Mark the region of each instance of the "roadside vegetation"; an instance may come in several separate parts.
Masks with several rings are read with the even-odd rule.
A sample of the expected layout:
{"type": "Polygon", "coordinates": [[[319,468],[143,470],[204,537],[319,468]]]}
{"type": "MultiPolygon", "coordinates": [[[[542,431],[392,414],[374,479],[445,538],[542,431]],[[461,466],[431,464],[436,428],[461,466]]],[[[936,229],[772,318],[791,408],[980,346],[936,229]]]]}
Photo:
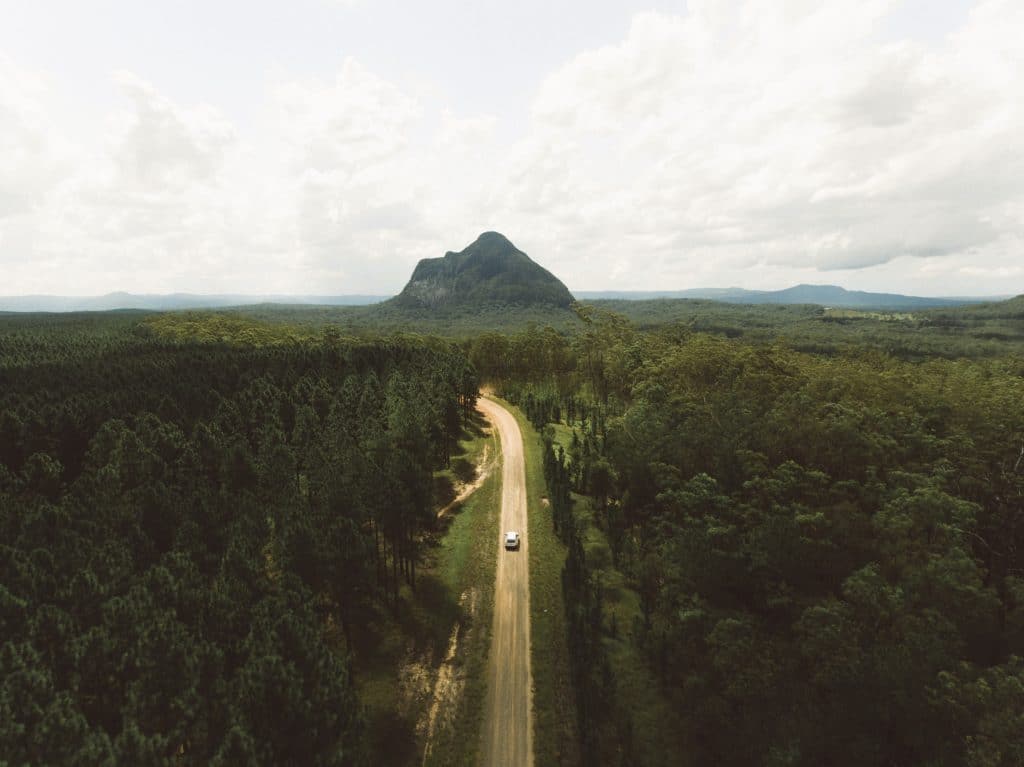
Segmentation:
{"type": "MultiPolygon", "coordinates": [[[[462,502],[453,504],[424,537],[417,590],[402,588],[398,610],[383,607],[367,614],[355,631],[355,642],[365,666],[365,673],[357,679],[357,690],[366,708],[371,764],[475,765],[482,720],[493,605],[494,572],[500,503],[500,472],[491,470],[478,488],[462,502]]],[[[450,468],[435,472],[435,489],[436,506],[447,506],[457,489],[451,485],[475,481],[476,467],[500,461],[500,442],[485,429],[486,423],[474,413],[450,465],[460,467],[461,479],[450,468]]]]}
{"type": "MultiPolygon", "coordinates": [[[[451,508],[438,531],[433,567],[440,584],[448,594],[447,602],[454,598],[459,607],[456,625],[450,633],[444,662],[449,664],[448,672],[435,677],[430,724],[431,731],[425,734],[426,765],[476,765],[478,758],[485,706],[487,670],[493,620],[494,586],[501,499],[500,442],[492,432],[476,439],[462,459],[489,472],[486,479],[465,501],[451,508]]],[[[478,429],[485,423],[480,419],[478,429]]]]}
{"type": "MultiPolygon", "coordinates": [[[[954,342],[942,357],[924,351],[938,336],[885,353],[886,335],[866,336],[863,344],[809,352],[772,338],[765,342],[697,332],[677,323],[641,331],[621,316],[585,309],[586,331],[570,338],[529,330],[502,342],[482,337],[468,348],[480,374],[520,407],[547,437],[545,466],[554,524],[568,549],[563,582],[582,759],[589,764],[657,763],[672,748],[685,749],[676,764],[1015,765],[1024,762],[1024,404],[1024,363],[1012,341],[972,336],[968,310],[961,310],[965,328],[946,327],[954,342]],[[518,365],[516,349],[539,347],[528,368],[518,365]],[[651,732],[677,734],[680,742],[651,744],[651,732]],[[643,673],[655,683],[656,695],[642,689],[643,673]]],[[[1009,305],[978,320],[1005,323],[1008,338],[1023,329],[1009,305]]]]}
{"type": "MultiPolygon", "coordinates": [[[[435,630],[442,655],[449,636],[436,618],[418,620],[407,595],[430,591],[421,571],[437,520],[432,498],[433,470],[448,465],[476,401],[477,379],[462,352],[447,343],[398,337],[354,342],[326,332],[321,338],[266,344],[242,330],[226,341],[222,330],[196,325],[196,339],[160,332],[160,325],[116,315],[0,318],[0,760],[17,764],[380,764],[379,749],[403,749],[401,741],[376,737],[392,728],[369,716],[359,693],[374,697],[368,686],[386,641],[367,650],[360,632],[382,613],[414,639],[435,630]]],[[[457,615],[458,603],[442,590],[421,600],[435,614],[457,615]]]]}
{"type": "Polygon", "coordinates": [[[589,302],[594,308],[621,316],[643,331],[664,331],[670,328],[743,340],[758,344],[781,342],[791,348],[816,354],[844,353],[861,348],[873,348],[902,359],[999,357],[1008,353],[1024,354],[1024,296],[1008,301],[948,308],[920,309],[912,312],[874,311],[828,308],[816,305],[747,305],[688,299],[657,299],[640,301],[600,300],[589,302]]]}
{"type": "Polygon", "coordinates": [[[414,764],[474,764],[478,758],[492,615],[500,483],[497,470],[441,519],[436,516],[499,450],[472,412],[480,382],[517,407],[527,465],[536,764],[541,765],[902,765],[1011,767],[1024,757],[1024,297],[997,304],[902,313],[833,311],[811,306],[741,306],[702,301],[601,302],[572,311],[468,306],[429,320],[344,309],[259,307],[212,312],[0,316],[0,760],[14,763],[281,764],[414,764]]]}
{"type": "MultiPolygon", "coordinates": [[[[615,682],[603,702],[610,714],[610,721],[603,726],[611,733],[628,721],[628,731],[612,738],[611,748],[629,749],[618,761],[655,767],[681,767],[693,763],[692,733],[685,718],[677,711],[635,642],[634,628],[641,622],[643,614],[639,595],[631,586],[631,579],[619,568],[604,523],[608,509],[599,507],[600,499],[573,491],[568,471],[563,471],[562,502],[571,504],[562,514],[571,514],[586,568],[600,606],[598,613],[603,624],[594,633],[600,640],[600,661],[608,664],[608,678],[615,682]]],[[[591,425],[582,413],[578,421],[549,424],[545,427],[546,447],[550,448],[549,461],[557,465],[559,455],[563,456],[562,468],[581,464],[591,425]]],[[[556,485],[559,479],[552,477],[548,484],[556,485]]],[[[596,760],[602,759],[598,742],[596,760]]]]}
{"type": "Polygon", "coordinates": [[[551,520],[551,509],[544,480],[541,437],[519,409],[508,402],[495,398],[515,416],[523,437],[527,485],[530,587],[531,663],[534,693],[533,701],[535,734],[534,741],[535,760],[537,764],[564,765],[580,765],[575,715],[575,700],[570,678],[565,613],[561,583],[561,575],[566,553],[565,547],[557,538],[551,520]]]}

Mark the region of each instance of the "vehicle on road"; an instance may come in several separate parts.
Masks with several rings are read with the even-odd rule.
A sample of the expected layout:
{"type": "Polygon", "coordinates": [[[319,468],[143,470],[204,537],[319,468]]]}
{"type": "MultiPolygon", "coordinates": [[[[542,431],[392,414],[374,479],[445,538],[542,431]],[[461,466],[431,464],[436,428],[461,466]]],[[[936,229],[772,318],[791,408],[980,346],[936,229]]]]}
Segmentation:
{"type": "Polygon", "coordinates": [[[510,531],[505,533],[504,544],[506,550],[518,550],[520,543],[520,537],[518,532],[514,531],[510,531]]]}

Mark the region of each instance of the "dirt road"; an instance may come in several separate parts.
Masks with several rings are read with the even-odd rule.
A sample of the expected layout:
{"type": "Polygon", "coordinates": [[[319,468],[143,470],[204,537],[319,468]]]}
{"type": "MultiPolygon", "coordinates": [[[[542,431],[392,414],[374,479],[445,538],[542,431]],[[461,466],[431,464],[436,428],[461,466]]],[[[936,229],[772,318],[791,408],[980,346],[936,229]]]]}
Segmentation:
{"type": "Polygon", "coordinates": [[[477,406],[493,424],[500,434],[502,454],[502,480],[501,539],[495,540],[494,545],[500,547],[497,566],[492,641],[488,670],[488,689],[484,723],[483,764],[492,767],[503,765],[518,767],[533,767],[532,733],[533,725],[530,655],[530,634],[527,509],[524,456],[522,436],[515,418],[504,408],[493,401],[481,398],[477,406]],[[520,533],[521,543],[519,551],[505,551],[503,544],[504,532],[514,530],[520,533]]]}

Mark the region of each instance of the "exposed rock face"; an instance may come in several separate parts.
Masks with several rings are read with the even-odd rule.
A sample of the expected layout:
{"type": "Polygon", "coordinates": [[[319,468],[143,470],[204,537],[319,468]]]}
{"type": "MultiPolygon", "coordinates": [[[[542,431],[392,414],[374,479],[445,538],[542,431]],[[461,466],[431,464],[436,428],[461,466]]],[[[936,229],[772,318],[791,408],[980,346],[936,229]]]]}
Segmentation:
{"type": "Polygon", "coordinates": [[[568,307],[574,299],[563,283],[517,248],[504,236],[496,232],[485,232],[461,252],[447,252],[444,257],[420,260],[403,292],[391,300],[396,305],[411,308],[437,308],[449,306],[485,306],[504,305],[568,307]]]}

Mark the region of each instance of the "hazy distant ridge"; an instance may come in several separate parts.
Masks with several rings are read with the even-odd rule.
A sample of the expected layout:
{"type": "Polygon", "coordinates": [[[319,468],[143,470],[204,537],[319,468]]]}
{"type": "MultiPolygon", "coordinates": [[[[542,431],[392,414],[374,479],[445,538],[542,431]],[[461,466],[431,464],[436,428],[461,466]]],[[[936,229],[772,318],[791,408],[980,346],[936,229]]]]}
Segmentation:
{"type": "MultiPolygon", "coordinates": [[[[581,301],[605,299],[629,300],[672,299],[696,299],[745,304],[816,304],[833,307],[867,309],[920,309],[934,307],[950,307],[968,304],[1006,300],[1010,295],[978,297],[951,296],[947,297],[925,297],[847,290],[838,286],[804,284],[777,291],[748,290],[739,288],[701,288],[673,291],[575,291],[574,295],[581,301]]],[[[115,291],[106,295],[89,297],[44,295],[0,296],[0,312],[47,312],[106,311],[120,309],[138,309],[156,311],[234,307],[265,304],[339,306],[361,306],[382,303],[391,297],[383,295],[259,295],[229,294],[207,295],[185,293],[163,294],[133,294],[115,291]]]]}
{"type": "Polygon", "coordinates": [[[386,300],[389,296],[363,295],[317,296],[285,295],[243,295],[239,294],[207,295],[180,293],[162,295],[154,294],[134,294],[117,292],[95,297],[41,295],[17,296],[0,296],[0,311],[41,312],[104,311],[120,309],[139,309],[159,311],[187,309],[220,308],[270,303],[276,304],[341,306],[368,305],[386,300]]]}
{"type": "Polygon", "coordinates": [[[701,288],[678,291],[576,291],[575,295],[581,300],[611,299],[628,300],[646,300],[658,298],[699,299],[742,304],[816,304],[830,307],[868,309],[920,309],[934,307],[949,307],[982,302],[1004,300],[1010,296],[966,297],[922,297],[897,294],[850,291],[838,286],[801,284],[783,290],[771,291],[748,290],[739,288],[701,288]]]}

